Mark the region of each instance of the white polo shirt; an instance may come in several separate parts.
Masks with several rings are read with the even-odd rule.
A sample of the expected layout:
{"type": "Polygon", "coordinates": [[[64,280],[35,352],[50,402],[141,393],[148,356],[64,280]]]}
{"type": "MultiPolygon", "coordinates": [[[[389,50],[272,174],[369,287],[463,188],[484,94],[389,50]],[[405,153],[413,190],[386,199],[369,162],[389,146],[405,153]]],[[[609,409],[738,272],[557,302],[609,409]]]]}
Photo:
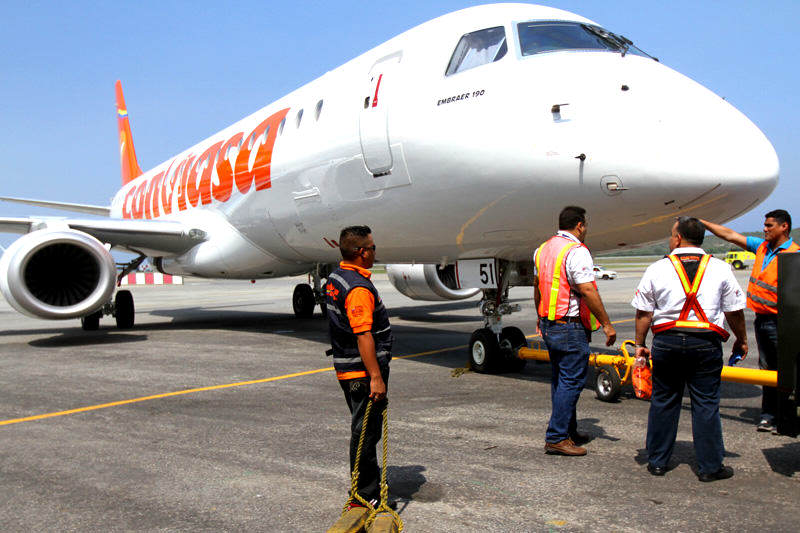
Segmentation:
{"type": "MultiPolygon", "coordinates": [[[[583,246],[573,248],[567,253],[566,260],[567,280],[570,286],[574,287],[578,284],[590,282],[594,281],[593,261],[589,250],[583,246]]],[[[579,295],[573,288],[570,292],[569,308],[566,315],[572,317],[579,316],[579,295]]],[[[566,231],[558,231],[557,235],[562,236],[580,244],[580,240],[572,234],[566,231]]],[[[534,270],[536,275],[539,275],[535,268],[536,262],[536,257],[539,250],[538,248],[534,254],[534,270]]]]}
{"type": "MultiPolygon", "coordinates": [[[[671,321],[678,319],[685,301],[685,293],[679,277],[671,261],[666,257],[647,267],[630,304],[637,309],[646,312],[653,312],[653,325],[671,321]]],[[[724,313],[744,309],[746,302],[745,295],[734,276],[728,264],[716,258],[710,258],[698,291],[697,299],[711,323],[723,328],[724,313]]],[[[684,247],[673,250],[671,254],[675,255],[686,254],[706,254],[700,247],[684,247]]],[[[689,312],[688,320],[698,320],[694,312],[689,312]]]]}

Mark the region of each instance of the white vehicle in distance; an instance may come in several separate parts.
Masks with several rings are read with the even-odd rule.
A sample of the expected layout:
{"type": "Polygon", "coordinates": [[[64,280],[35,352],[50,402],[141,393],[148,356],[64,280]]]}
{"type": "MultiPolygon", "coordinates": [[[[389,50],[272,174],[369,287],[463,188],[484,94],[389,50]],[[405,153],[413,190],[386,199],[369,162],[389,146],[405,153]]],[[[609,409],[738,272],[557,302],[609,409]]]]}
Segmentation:
{"type": "Polygon", "coordinates": [[[606,279],[616,279],[618,275],[616,271],[607,269],[603,267],[598,265],[594,265],[593,269],[595,278],[606,279]]]}

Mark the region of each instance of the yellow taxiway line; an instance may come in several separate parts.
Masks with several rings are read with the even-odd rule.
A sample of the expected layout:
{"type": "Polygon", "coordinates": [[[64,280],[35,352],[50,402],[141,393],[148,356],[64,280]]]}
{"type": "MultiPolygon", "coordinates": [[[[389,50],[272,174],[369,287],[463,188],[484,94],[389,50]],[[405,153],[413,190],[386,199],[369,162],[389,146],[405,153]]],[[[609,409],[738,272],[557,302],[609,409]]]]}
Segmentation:
{"type": "MultiPolygon", "coordinates": [[[[190,389],[146,396],[84,407],[56,412],[0,421],[0,426],[4,426],[85,412],[119,406],[194,393],[211,391],[243,386],[278,381],[320,373],[334,371],[333,366],[329,367],[282,375],[273,377],[190,389]]],[[[407,355],[393,357],[393,359],[406,359],[449,352],[466,348],[467,344],[449,347],[407,355]]],[[[612,322],[615,324],[633,321],[633,318],[612,322]]],[[[527,338],[532,338],[540,335],[528,335],[527,338]]]]}

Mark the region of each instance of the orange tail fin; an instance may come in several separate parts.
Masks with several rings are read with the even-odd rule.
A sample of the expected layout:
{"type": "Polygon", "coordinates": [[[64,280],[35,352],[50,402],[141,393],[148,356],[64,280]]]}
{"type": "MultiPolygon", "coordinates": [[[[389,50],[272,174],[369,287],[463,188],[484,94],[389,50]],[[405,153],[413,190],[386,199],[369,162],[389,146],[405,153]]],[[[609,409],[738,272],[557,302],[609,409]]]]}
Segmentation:
{"type": "Polygon", "coordinates": [[[116,81],[116,105],[118,125],[120,149],[122,184],[125,185],[143,173],[138,164],[132,138],[131,130],[126,106],[122,90],[121,81],[116,81]]]}

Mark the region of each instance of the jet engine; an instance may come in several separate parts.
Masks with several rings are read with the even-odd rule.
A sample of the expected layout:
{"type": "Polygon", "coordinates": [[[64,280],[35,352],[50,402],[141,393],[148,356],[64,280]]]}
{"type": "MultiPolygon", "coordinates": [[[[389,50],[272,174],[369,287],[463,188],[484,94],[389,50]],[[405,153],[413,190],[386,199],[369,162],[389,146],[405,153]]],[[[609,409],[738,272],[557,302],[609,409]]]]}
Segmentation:
{"type": "Polygon", "coordinates": [[[15,309],[30,316],[48,319],[66,319],[86,316],[97,310],[110,300],[116,281],[116,268],[114,260],[107,248],[99,241],[86,233],[69,229],[50,230],[46,229],[32,232],[21,237],[8,248],[0,259],[0,291],[15,309]]]}
{"type": "Polygon", "coordinates": [[[399,292],[412,299],[417,300],[435,301],[458,300],[469,298],[479,293],[481,289],[458,289],[454,265],[448,265],[443,268],[434,264],[388,264],[386,270],[390,281],[399,292]]]}

